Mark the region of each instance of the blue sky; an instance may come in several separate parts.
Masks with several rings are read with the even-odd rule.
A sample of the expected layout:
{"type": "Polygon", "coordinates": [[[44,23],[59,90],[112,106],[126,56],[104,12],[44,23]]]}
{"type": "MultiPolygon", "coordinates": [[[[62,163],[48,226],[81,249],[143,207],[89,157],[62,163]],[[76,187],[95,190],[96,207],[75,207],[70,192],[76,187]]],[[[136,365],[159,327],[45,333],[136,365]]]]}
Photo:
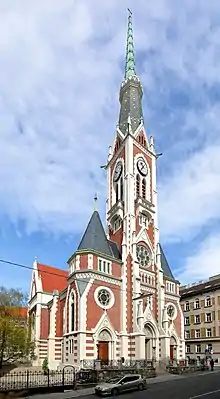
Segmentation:
{"type": "MultiPolygon", "coordinates": [[[[162,243],[175,276],[184,283],[206,278],[211,275],[219,273],[220,244],[220,130],[219,126],[220,102],[220,10],[218,1],[196,0],[157,0],[153,2],[140,1],[66,0],[8,1],[1,5],[0,51],[0,258],[31,266],[36,255],[40,262],[64,268],[67,260],[75,250],[92,212],[94,192],[98,192],[100,212],[104,220],[106,189],[105,172],[98,167],[106,161],[108,146],[112,144],[119,113],[118,94],[124,71],[127,7],[132,8],[136,59],[136,68],[143,84],[145,124],[148,134],[154,136],[158,152],[164,152],[158,163],[159,220],[162,243]]],[[[0,280],[3,285],[29,288],[30,271],[0,263],[0,280]]]]}

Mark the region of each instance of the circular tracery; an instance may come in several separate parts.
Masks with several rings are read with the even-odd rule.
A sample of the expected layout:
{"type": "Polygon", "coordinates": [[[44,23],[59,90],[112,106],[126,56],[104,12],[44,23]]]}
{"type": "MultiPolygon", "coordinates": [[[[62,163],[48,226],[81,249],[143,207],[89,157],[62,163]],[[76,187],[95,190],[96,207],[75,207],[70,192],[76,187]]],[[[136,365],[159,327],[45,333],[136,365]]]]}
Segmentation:
{"type": "Polygon", "coordinates": [[[101,305],[106,306],[108,306],[110,302],[111,296],[110,298],[110,293],[106,290],[105,289],[101,289],[98,293],[98,301],[99,301],[101,305]]]}
{"type": "Polygon", "coordinates": [[[150,254],[148,250],[145,246],[141,245],[138,245],[136,251],[137,255],[137,259],[138,259],[140,265],[144,267],[149,266],[151,259],[150,254]]]}

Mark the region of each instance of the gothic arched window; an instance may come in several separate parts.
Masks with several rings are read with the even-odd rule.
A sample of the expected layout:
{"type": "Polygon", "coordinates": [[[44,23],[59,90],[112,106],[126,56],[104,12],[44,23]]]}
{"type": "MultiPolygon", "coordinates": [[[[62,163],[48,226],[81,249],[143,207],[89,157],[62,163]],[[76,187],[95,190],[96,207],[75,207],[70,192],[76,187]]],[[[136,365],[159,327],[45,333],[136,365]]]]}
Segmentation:
{"type": "Polygon", "coordinates": [[[119,190],[118,183],[116,183],[115,186],[115,194],[116,202],[118,202],[119,198],[119,190]]]}
{"type": "Polygon", "coordinates": [[[142,196],[145,200],[146,198],[146,181],[144,178],[142,181],[142,196]]]}
{"type": "Polygon", "coordinates": [[[120,200],[123,201],[123,178],[121,178],[120,181],[120,200]]]}
{"type": "Polygon", "coordinates": [[[72,292],[69,299],[70,303],[69,301],[69,332],[75,331],[75,297],[74,292],[72,292]]]}
{"type": "Polygon", "coordinates": [[[136,179],[136,195],[137,197],[140,196],[140,178],[139,174],[137,174],[136,179]]]}

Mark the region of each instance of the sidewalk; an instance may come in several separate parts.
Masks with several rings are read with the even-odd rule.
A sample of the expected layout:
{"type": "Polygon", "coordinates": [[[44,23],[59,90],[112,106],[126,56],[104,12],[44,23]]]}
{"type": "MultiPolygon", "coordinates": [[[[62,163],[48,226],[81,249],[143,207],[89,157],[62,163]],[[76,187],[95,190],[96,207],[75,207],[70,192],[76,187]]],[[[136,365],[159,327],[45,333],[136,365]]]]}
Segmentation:
{"type": "MultiPolygon", "coordinates": [[[[85,388],[83,389],[77,390],[73,390],[55,393],[44,394],[40,394],[26,397],[26,399],[42,399],[43,396],[43,399],[69,399],[84,396],[88,396],[94,394],[94,388],[85,388]]],[[[183,376],[171,374],[164,374],[156,377],[147,379],[147,383],[150,385],[151,384],[168,381],[180,378],[183,378],[183,376]]]]}
{"type": "MultiPolygon", "coordinates": [[[[26,399],[73,399],[79,397],[88,396],[94,394],[94,388],[85,388],[83,389],[77,390],[73,390],[56,393],[44,394],[35,395],[26,397],[26,399]]],[[[198,376],[202,375],[201,376],[212,373],[218,373],[220,372],[219,367],[218,369],[213,371],[214,372],[208,371],[198,372],[188,374],[184,374],[180,375],[166,373],[153,378],[146,379],[149,386],[150,385],[163,382],[173,381],[172,380],[192,378],[198,376]]]]}

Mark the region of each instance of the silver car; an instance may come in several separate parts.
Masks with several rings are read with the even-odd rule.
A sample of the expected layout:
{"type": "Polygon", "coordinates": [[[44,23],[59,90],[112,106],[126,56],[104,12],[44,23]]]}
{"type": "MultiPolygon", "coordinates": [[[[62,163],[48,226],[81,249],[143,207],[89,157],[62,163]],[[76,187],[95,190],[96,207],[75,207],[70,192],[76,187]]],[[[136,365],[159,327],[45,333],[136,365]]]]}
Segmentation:
{"type": "Polygon", "coordinates": [[[114,396],[118,395],[120,393],[135,390],[141,390],[139,391],[146,389],[147,385],[146,379],[142,378],[141,375],[137,374],[130,374],[122,377],[118,377],[112,378],[108,380],[105,382],[101,383],[95,387],[95,394],[99,396],[111,395],[114,396]]]}

